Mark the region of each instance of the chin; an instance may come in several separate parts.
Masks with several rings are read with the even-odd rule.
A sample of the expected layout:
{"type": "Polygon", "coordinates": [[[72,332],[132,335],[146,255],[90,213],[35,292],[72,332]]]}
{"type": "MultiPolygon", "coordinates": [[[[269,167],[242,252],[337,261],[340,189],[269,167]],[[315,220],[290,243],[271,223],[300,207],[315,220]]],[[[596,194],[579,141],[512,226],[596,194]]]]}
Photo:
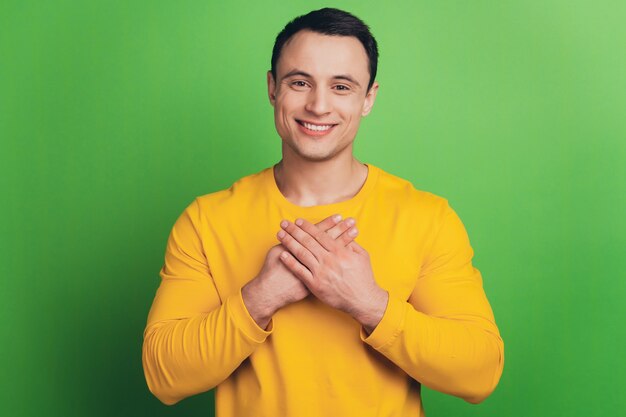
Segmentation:
{"type": "Polygon", "coordinates": [[[299,159],[309,162],[322,162],[334,159],[337,156],[348,149],[349,145],[339,148],[338,148],[331,143],[311,143],[309,138],[299,138],[297,137],[286,140],[283,140],[284,153],[285,149],[299,159]]]}
{"type": "Polygon", "coordinates": [[[297,156],[301,159],[310,162],[323,162],[332,159],[335,155],[331,153],[312,153],[300,152],[296,152],[297,156]]]}

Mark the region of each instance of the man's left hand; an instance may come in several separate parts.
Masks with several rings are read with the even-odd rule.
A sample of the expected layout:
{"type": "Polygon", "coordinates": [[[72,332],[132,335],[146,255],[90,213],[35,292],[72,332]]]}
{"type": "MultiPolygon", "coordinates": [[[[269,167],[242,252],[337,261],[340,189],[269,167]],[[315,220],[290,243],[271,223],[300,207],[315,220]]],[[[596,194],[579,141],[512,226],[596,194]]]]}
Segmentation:
{"type": "MultiPolygon", "coordinates": [[[[362,324],[367,333],[371,333],[381,319],[387,306],[388,292],[378,286],[374,278],[368,252],[354,241],[347,246],[340,245],[323,231],[304,219],[297,219],[294,224],[285,220],[281,224],[282,230],[276,235],[287,250],[281,254],[280,258],[284,263],[307,287],[319,300],[332,307],[343,311],[349,314],[362,324]]],[[[357,230],[354,226],[351,230],[357,230]]]]}

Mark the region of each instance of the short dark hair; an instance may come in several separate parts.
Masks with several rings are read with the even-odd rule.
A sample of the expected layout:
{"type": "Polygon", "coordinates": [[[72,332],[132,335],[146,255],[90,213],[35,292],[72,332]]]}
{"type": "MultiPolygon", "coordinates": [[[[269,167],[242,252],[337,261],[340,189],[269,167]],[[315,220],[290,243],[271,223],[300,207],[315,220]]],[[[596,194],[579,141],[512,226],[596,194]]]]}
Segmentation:
{"type": "Polygon", "coordinates": [[[333,8],[323,8],[295,18],[287,24],[277,36],[273,48],[271,62],[271,74],[276,81],[276,67],[283,48],[286,42],[297,33],[303,30],[307,30],[325,35],[336,36],[348,36],[355,37],[360,41],[364,48],[368,57],[370,78],[368,86],[368,91],[373,84],[377,73],[378,53],[377,43],[370,31],[368,26],[359,18],[347,12],[333,8]]]}

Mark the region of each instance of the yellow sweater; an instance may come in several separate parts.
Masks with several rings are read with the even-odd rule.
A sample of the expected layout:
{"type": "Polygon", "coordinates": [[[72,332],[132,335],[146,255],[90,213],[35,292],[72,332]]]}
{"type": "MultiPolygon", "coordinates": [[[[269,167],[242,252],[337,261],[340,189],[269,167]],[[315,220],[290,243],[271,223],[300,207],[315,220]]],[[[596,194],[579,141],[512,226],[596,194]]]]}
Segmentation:
{"type": "Polygon", "coordinates": [[[277,188],[271,167],[237,181],[231,188],[196,198],[178,218],[169,237],[161,279],[144,331],[143,364],[148,387],[163,403],[173,404],[189,396],[216,388],[216,409],[218,417],[273,416],[422,416],[420,384],[476,403],[485,399],[497,385],[503,368],[503,344],[482,285],[481,273],[471,264],[473,253],[465,228],[445,199],[416,189],[411,184],[370,164],[367,180],[356,196],[349,200],[324,206],[302,207],[290,203],[277,188]],[[269,248],[279,243],[275,236],[281,220],[302,217],[315,223],[334,213],[355,217],[360,232],[356,241],[369,252],[375,279],[391,295],[382,320],[369,337],[351,316],[326,306],[312,296],[277,311],[266,331],[258,326],[246,310],[239,290],[259,272],[269,248]]]}

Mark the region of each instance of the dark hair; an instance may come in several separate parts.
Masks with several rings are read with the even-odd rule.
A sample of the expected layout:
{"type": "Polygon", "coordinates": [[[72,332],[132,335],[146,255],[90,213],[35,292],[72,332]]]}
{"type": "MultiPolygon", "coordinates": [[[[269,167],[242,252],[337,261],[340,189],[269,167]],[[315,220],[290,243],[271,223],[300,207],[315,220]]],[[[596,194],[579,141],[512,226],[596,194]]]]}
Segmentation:
{"type": "Polygon", "coordinates": [[[368,26],[361,20],[355,16],[347,12],[333,8],[323,8],[295,18],[284,27],[282,31],[278,34],[274,44],[271,61],[271,73],[276,81],[276,69],[277,63],[285,43],[297,33],[303,30],[308,30],[325,35],[336,36],[350,36],[355,37],[360,41],[364,48],[368,57],[370,78],[368,86],[368,91],[373,84],[377,73],[378,51],[376,40],[371,33],[368,26]]]}

